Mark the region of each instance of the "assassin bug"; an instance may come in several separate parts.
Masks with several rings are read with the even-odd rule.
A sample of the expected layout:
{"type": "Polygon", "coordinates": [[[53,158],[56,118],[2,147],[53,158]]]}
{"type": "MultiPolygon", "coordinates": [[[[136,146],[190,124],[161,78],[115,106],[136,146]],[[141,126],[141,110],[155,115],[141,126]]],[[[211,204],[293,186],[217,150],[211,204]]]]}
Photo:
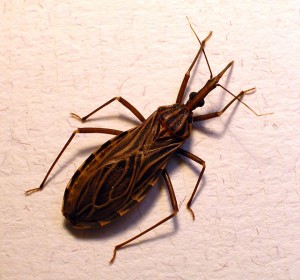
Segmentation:
{"type": "Polygon", "coordinates": [[[236,99],[241,102],[257,115],[254,111],[241,101],[242,96],[253,91],[254,88],[241,92],[236,96],[218,83],[225,72],[234,64],[232,60],[218,75],[213,76],[204,48],[206,42],[210,37],[212,32],[201,42],[189,21],[190,26],[200,45],[199,49],[183,79],[175,104],[167,106],[162,106],[146,119],[142,115],[134,106],[121,97],[115,97],[81,119],[77,114],[71,114],[83,122],[95,113],[116,100],[126,107],[141,121],[140,125],[124,132],[117,130],[105,128],[79,128],[74,131],[51,166],[39,187],[26,191],[26,195],[42,190],[49,175],[55,165],[76,134],[81,133],[100,133],[117,135],[94,151],[75,173],[66,188],[63,201],[62,213],[74,228],[85,228],[102,227],[119,217],[124,215],[142,200],[148,192],[155,184],[159,177],[162,176],[166,184],[173,210],[171,214],[154,225],[126,241],[115,246],[111,263],[115,260],[117,250],[167,221],[176,215],[179,210],[174,190],[169,176],[165,167],[171,155],[175,153],[186,157],[199,164],[202,168],[190,198],[187,204],[187,208],[195,219],[191,205],[206,166],[205,161],[193,154],[181,148],[190,135],[193,123],[210,119],[221,116],[236,99]],[[184,94],[190,77],[190,73],[201,53],[203,53],[210,72],[210,78],[199,91],[190,93],[188,101],[183,103],[184,94]],[[193,116],[193,111],[197,108],[203,106],[205,97],[216,87],[220,87],[234,97],[222,110],[202,115],[193,116]]]}

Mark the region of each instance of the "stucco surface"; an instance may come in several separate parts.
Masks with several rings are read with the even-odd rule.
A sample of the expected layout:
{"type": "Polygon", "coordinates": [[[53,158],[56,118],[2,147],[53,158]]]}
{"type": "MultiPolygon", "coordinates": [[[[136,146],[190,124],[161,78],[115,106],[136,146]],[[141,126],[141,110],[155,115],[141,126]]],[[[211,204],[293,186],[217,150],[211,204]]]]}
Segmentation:
{"type": "MultiPolygon", "coordinates": [[[[0,6],[0,189],[0,279],[9,279],[284,279],[295,280],[300,278],[300,191],[299,187],[300,143],[299,66],[300,56],[299,1],[289,1],[217,1],[1,1],[0,6]],[[175,156],[168,166],[180,209],[177,217],[161,226],[119,252],[113,266],[108,265],[114,245],[132,237],[168,215],[171,210],[165,186],[161,181],[140,206],[117,223],[100,230],[84,231],[72,230],[61,214],[61,207],[64,190],[71,176],[89,154],[99,145],[109,139],[108,135],[77,135],[51,174],[44,191],[25,197],[24,191],[39,185],[52,162],[71,134],[78,127],[104,127],[126,130],[138,123],[128,110],[115,102],[84,124],[70,117],[69,112],[85,115],[114,96],[121,96],[133,104],[147,117],[159,106],[174,103],[182,79],[198,48],[198,44],[184,16],[188,16],[202,39],[212,30],[214,34],[207,44],[206,52],[214,74],[218,73],[230,60],[235,60],[233,70],[223,78],[222,84],[235,93],[256,86],[256,92],[245,97],[244,101],[258,113],[274,112],[270,115],[258,117],[240,103],[232,107],[220,118],[197,124],[191,138],[183,147],[206,161],[207,168],[193,207],[196,217],[194,222],[185,207],[199,174],[199,165],[175,156]]],[[[223,91],[217,90],[207,98],[205,108],[198,110],[195,114],[220,110],[231,97],[223,91]]],[[[189,91],[199,90],[210,76],[202,56],[192,76],[189,91]]]]}

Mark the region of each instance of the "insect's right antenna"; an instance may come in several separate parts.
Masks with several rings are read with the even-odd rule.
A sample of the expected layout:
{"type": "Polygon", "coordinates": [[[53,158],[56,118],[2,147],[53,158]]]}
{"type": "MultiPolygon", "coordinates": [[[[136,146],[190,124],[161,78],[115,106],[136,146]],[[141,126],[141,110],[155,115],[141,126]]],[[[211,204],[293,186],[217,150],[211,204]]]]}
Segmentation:
{"type": "MultiPolygon", "coordinates": [[[[208,61],[208,59],[205,52],[205,51],[203,47],[202,51],[208,66],[210,74],[210,79],[214,78],[213,77],[213,76],[210,65],[208,61]]],[[[192,26],[192,25],[188,17],[186,16],[187,19],[189,23],[190,27],[197,39],[200,44],[201,46],[202,44],[202,43],[197,34],[192,26]]]]}
{"type": "MultiPolygon", "coordinates": [[[[216,85],[220,87],[221,87],[221,88],[234,97],[236,97],[239,102],[240,102],[245,106],[253,113],[257,116],[261,116],[274,114],[272,112],[270,113],[265,113],[259,114],[252,109],[252,108],[242,101],[239,97],[235,95],[227,89],[221,85],[219,84],[216,85]]],[[[242,91],[243,94],[249,94],[253,93],[256,89],[257,88],[253,88],[246,90],[242,91]]]]}

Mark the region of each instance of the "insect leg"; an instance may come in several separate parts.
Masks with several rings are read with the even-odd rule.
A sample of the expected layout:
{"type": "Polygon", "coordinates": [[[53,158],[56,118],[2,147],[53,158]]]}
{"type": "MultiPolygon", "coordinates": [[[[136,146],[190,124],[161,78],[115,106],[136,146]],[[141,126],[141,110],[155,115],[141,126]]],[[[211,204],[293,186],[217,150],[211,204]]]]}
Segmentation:
{"type": "Polygon", "coordinates": [[[193,211],[191,208],[191,204],[192,202],[199,185],[200,182],[204,173],[206,166],[205,161],[193,154],[187,151],[182,149],[178,149],[176,152],[202,165],[202,169],[199,175],[198,179],[191,196],[187,204],[187,209],[191,212],[193,219],[194,220],[195,220],[195,216],[193,211]]]}
{"type": "Polygon", "coordinates": [[[58,155],[48,171],[41,184],[38,188],[31,189],[26,191],[25,194],[25,195],[29,195],[33,193],[33,192],[40,191],[44,188],[45,184],[46,181],[53,168],[65,150],[73,139],[77,133],[102,133],[107,134],[118,135],[123,132],[121,131],[112,129],[104,128],[78,128],[78,129],[74,131],[64,146],[61,151],[58,155]]]}
{"type": "Polygon", "coordinates": [[[212,74],[211,69],[206,56],[204,49],[205,44],[207,40],[211,37],[212,33],[211,31],[206,38],[201,42],[198,36],[192,26],[190,22],[189,21],[190,27],[195,35],[200,45],[200,47],[195,57],[187,71],[183,79],[176,101],[176,103],[182,103],[182,101],[184,94],[186,88],[190,77],[190,73],[195,64],[201,53],[202,51],[204,55],[210,72],[210,76],[212,79],[212,74]]]}
{"type": "Polygon", "coordinates": [[[141,233],[126,241],[115,246],[112,259],[110,260],[110,264],[112,264],[113,263],[116,256],[117,251],[129,243],[138,238],[157,227],[164,223],[176,215],[179,210],[174,190],[169,176],[165,168],[162,172],[162,175],[165,181],[170,197],[173,210],[173,213],[162,220],[141,233]]]}
{"type": "MultiPolygon", "coordinates": [[[[210,113],[203,115],[196,116],[193,118],[193,122],[196,122],[206,120],[217,117],[221,116],[232,104],[233,102],[237,100],[241,102],[254,113],[258,116],[261,116],[254,111],[251,108],[241,101],[241,98],[246,94],[252,92],[256,88],[252,88],[245,91],[241,91],[237,96],[234,95],[226,89],[220,85],[219,84],[217,85],[221,87],[224,89],[229,93],[235,97],[220,111],[211,113],[210,113]]],[[[260,114],[263,115],[265,114],[260,114]]]]}
{"type": "Polygon", "coordinates": [[[76,114],[72,113],[71,112],[71,116],[76,118],[82,121],[82,122],[86,121],[89,117],[98,111],[105,107],[111,103],[116,100],[118,101],[124,106],[128,109],[129,109],[142,123],[145,119],[139,111],[131,104],[126,100],[123,98],[119,96],[113,98],[96,109],[87,115],[82,118],[76,114]]]}

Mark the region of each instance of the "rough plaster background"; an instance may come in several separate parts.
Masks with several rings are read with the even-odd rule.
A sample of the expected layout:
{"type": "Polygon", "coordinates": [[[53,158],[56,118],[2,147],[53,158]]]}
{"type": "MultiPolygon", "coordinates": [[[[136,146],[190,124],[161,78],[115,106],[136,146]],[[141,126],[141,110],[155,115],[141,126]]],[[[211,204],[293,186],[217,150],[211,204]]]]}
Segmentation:
{"type": "MultiPolygon", "coordinates": [[[[79,1],[0,1],[0,112],[1,134],[0,175],[1,198],[0,222],[1,226],[0,279],[286,279],[297,280],[300,276],[299,112],[299,73],[300,34],[298,1],[243,1],[241,5],[231,1],[79,1]],[[76,112],[82,116],[114,96],[121,95],[138,107],[145,116],[150,115],[158,106],[173,103],[183,77],[198,48],[197,41],[189,28],[185,16],[189,16],[202,39],[211,29],[215,32],[205,48],[215,74],[231,60],[235,60],[233,71],[223,79],[222,83],[235,93],[256,85],[256,92],[243,100],[257,112],[275,112],[271,115],[257,117],[241,104],[234,106],[220,118],[197,125],[192,137],[185,148],[204,159],[208,165],[201,187],[193,205],[196,217],[195,223],[184,207],[197,179],[199,166],[177,157],[168,166],[181,210],[176,218],[153,231],[119,253],[113,266],[108,265],[114,245],[131,237],[168,215],[170,207],[162,181],[138,209],[117,223],[102,230],[86,231],[71,230],[60,211],[64,189],[69,179],[81,163],[96,147],[111,137],[103,135],[78,135],[53,172],[44,191],[28,197],[24,197],[24,191],[39,185],[52,162],[72,132],[79,126],[108,127],[125,130],[138,123],[120,104],[113,104],[84,125],[69,116],[69,112],[76,112]]],[[[207,98],[205,110],[210,112],[220,109],[231,98],[221,91],[216,91],[207,98]]],[[[191,82],[190,90],[198,90],[208,78],[207,65],[202,57],[191,82]]]]}

